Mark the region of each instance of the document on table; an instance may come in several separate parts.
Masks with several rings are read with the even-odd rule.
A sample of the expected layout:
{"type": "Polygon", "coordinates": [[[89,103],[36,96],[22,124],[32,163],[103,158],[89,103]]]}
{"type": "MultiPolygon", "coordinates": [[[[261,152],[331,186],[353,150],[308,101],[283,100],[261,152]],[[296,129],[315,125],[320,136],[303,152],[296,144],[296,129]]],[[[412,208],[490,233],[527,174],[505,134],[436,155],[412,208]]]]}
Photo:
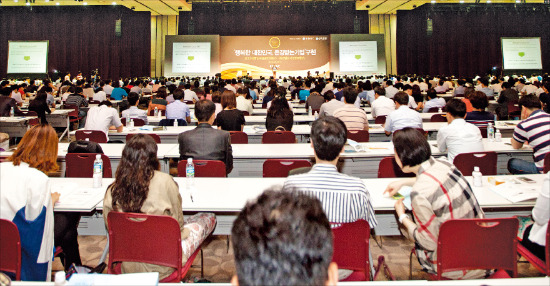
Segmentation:
{"type": "Polygon", "coordinates": [[[60,194],[59,201],[55,204],[54,209],[59,211],[66,210],[70,210],[89,211],[93,210],[98,203],[103,200],[107,186],[105,185],[100,188],[92,188],[93,179],[90,178],[90,187],[83,187],[76,183],[66,183],[56,184],[52,186],[51,191],[52,193],[56,192],[60,194]]]}
{"type": "Polygon", "coordinates": [[[514,203],[530,200],[536,199],[538,195],[540,189],[540,185],[536,184],[520,183],[515,183],[515,181],[511,181],[495,186],[491,186],[490,189],[494,192],[502,196],[508,200],[514,203]]]}
{"type": "Polygon", "coordinates": [[[158,285],[159,272],[151,272],[149,273],[140,273],[120,274],[116,275],[110,274],[73,274],[70,279],[66,285],[158,285]]]}

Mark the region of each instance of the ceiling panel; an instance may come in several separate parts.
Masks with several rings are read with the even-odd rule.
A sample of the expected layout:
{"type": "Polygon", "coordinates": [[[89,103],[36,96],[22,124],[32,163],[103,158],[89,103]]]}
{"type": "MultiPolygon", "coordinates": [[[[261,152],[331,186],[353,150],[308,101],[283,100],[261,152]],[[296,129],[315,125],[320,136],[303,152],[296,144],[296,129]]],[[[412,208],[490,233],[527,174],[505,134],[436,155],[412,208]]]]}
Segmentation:
{"type": "MultiPolygon", "coordinates": [[[[65,5],[69,6],[88,5],[123,5],[136,11],[150,11],[152,16],[159,15],[178,15],[180,11],[190,11],[192,8],[192,2],[239,2],[243,3],[258,2],[283,2],[296,3],[318,1],[316,0],[198,0],[196,1],[190,0],[96,0],[36,0],[29,6],[46,6],[65,5]]],[[[372,14],[395,14],[397,10],[410,10],[432,1],[430,0],[356,0],[356,10],[368,10],[372,14]]],[[[25,6],[27,0],[1,0],[1,6],[25,6]]],[[[518,0],[492,0],[492,3],[514,3],[518,0]]],[[[460,0],[436,0],[437,3],[460,3],[460,0]]],[[[464,3],[486,3],[488,0],[463,0],[464,3]]],[[[544,0],[527,0],[526,3],[544,3],[544,0]]],[[[320,1],[351,1],[349,0],[317,0],[320,1]]]]}

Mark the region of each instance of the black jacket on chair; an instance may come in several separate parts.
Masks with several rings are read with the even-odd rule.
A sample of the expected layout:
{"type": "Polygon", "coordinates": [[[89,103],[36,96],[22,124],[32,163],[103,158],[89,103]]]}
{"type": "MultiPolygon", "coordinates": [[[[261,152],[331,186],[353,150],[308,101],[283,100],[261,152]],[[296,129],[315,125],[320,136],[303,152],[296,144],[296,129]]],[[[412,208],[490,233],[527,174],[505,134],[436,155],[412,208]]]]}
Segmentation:
{"type": "Polygon", "coordinates": [[[209,123],[200,123],[195,129],[181,133],[178,137],[180,160],[186,160],[191,157],[195,160],[219,160],[225,163],[226,167],[226,173],[229,174],[233,168],[233,162],[232,149],[230,139],[230,132],[214,129],[209,123]]]}

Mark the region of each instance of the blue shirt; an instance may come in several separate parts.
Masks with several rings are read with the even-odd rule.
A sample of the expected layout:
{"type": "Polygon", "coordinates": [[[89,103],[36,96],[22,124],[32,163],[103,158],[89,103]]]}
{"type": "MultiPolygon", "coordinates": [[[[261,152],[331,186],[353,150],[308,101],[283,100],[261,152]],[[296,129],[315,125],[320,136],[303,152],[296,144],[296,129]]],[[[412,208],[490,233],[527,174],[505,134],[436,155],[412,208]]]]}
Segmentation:
{"type": "Polygon", "coordinates": [[[249,89],[250,93],[250,95],[254,101],[255,100],[257,99],[257,96],[255,91],[251,89],[249,89]]]}
{"type": "Polygon", "coordinates": [[[122,88],[114,88],[111,94],[111,99],[116,100],[121,100],[128,95],[126,91],[122,88]]]}
{"type": "Polygon", "coordinates": [[[307,100],[307,96],[308,98],[310,94],[310,90],[300,90],[299,93],[299,100],[303,101],[307,100]]]}
{"type": "Polygon", "coordinates": [[[190,110],[188,106],[180,100],[177,100],[167,105],[166,110],[166,118],[169,119],[186,119],[186,117],[190,117],[190,110]]]}

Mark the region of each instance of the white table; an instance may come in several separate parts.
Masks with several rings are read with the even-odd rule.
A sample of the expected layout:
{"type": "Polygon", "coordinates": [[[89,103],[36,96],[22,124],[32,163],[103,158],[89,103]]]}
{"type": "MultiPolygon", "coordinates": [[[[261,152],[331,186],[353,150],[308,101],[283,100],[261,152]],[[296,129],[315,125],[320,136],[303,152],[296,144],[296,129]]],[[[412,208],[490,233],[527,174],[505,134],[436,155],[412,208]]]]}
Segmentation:
{"type": "Polygon", "coordinates": [[[24,117],[16,116],[18,117],[0,117],[0,132],[6,133],[10,135],[10,137],[23,137],[29,127],[28,121],[33,118],[36,118],[36,116],[32,116],[24,117]]]}
{"type": "Polygon", "coordinates": [[[56,127],[65,128],[65,129],[59,138],[59,141],[67,134],[68,139],[70,140],[69,133],[70,128],[70,124],[69,113],[74,110],[66,109],[56,109],[50,114],[46,114],[46,119],[48,122],[52,127],[56,127]]]}
{"type": "MultiPolygon", "coordinates": [[[[214,234],[229,235],[234,220],[236,216],[248,201],[252,201],[265,190],[275,186],[281,186],[286,178],[195,178],[195,184],[196,190],[191,201],[190,192],[186,187],[186,178],[177,178],[173,178],[178,184],[182,200],[183,211],[187,214],[191,214],[203,211],[216,213],[218,222],[214,234]]],[[[367,179],[363,180],[369,191],[372,203],[379,224],[375,229],[377,235],[398,235],[397,223],[394,213],[395,200],[384,196],[383,193],[389,183],[399,179],[392,178],[390,179],[367,179]]],[[[508,217],[520,214],[528,214],[534,205],[534,200],[515,203],[509,201],[497,193],[489,189],[489,184],[485,176],[483,187],[474,187],[473,190],[480,205],[489,217],[508,217]]],[[[52,178],[51,181],[54,188],[58,185],[72,183],[87,185],[91,182],[81,178],[52,178]]],[[[545,175],[525,175],[536,181],[535,186],[541,187],[545,175]]],[[[515,176],[496,176],[500,179],[508,179],[515,176]]],[[[108,185],[112,179],[104,179],[104,185],[108,185]]],[[[98,203],[97,210],[102,210],[102,205],[98,203]]],[[[472,185],[472,177],[466,178],[472,185]]]]}

